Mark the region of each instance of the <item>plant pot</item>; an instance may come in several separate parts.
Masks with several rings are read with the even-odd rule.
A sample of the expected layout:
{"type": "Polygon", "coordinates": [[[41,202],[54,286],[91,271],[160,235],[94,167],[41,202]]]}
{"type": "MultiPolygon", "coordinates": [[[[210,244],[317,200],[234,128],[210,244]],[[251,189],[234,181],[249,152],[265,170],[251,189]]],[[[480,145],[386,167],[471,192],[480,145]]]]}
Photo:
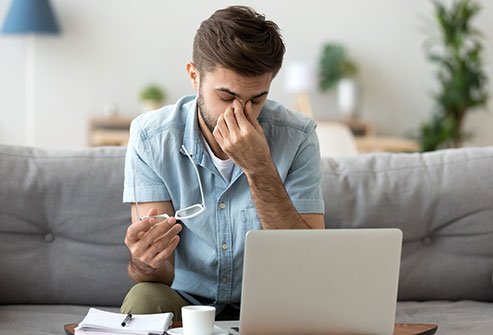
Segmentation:
{"type": "Polygon", "coordinates": [[[359,106],[360,102],[361,90],[359,84],[355,79],[349,78],[342,78],[337,85],[337,100],[339,111],[343,117],[352,118],[359,117],[359,106]]]}

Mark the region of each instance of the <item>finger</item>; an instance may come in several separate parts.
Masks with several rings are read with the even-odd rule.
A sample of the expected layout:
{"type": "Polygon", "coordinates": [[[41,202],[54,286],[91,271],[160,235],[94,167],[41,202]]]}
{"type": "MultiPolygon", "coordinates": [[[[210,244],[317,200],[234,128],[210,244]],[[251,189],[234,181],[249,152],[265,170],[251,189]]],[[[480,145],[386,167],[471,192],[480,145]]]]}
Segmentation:
{"type": "Polygon", "coordinates": [[[233,109],[237,110],[240,109],[238,110],[243,110],[243,107],[240,101],[238,100],[240,99],[235,98],[232,103],[232,105],[233,109]]]}
{"type": "Polygon", "coordinates": [[[213,131],[213,135],[220,146],[223,148],[224,142],[225,132],[227,135],[227,127],[225,124],[222,114],[221,114],[218,119],[216,126],[213,131]]]}
{"type": "Polygon", "coordinates": [[[155,224],[137,241],[129,247],[131,254],[135,257],[145,254],[149,248],[153,245],[155,240],[164,235],[171,229],[173,225],[167,221],[163,221],[155,224]]]}
{"type": "MultiPolygon", "coordinates": [[[[149,219],[151,219],[151,217],[158,215],[158,212],[157,208],[150,208],[147,213],[147,215],[141,218],[137,218],[140,220],[149,219]]],[[[151,223],[153,223],[152,220],[151,223]]]]}
{"type": "Polygon", "coordinates": [[[161,237],[166,235],[169,231],[175,231],[180,228],[174,227],[178,225],[171,223],[168,218],[168,220],[156,223],[149,231],[143,239],[146,243],[151,244],[153,243],[161,237]]]}
{"type": "MultiPolygon", "coordinates": [[[[143,221],[145,219],[149,218],[151,216],[155,216],[157,213],[157,209],[155,208],[150,208],[152,209],[148,210],[147,215],[141,216],[136,218],[137,221],[143,221]]],[[[137,216],[137,214],[135,210],[135,215],[137,216]]],[[[142,215],[142,213],[138,213],[141,215],[142,215]]]]}
{"type": "Polygon", "coordinates": [[[160,264],[161,264],[167,259],[173,255],[173,253],[176,249],[180,241],[180,237],[177,235],[171,240],[170,241],[166,248],[165,248],[155,255],[152,259],[150,263],[150,265],[156,268],[158,268],[160,264]]]}
{"type": "Polygon", "coordinates": [[[249,121],[245,115],[245,111],[243,107],[237,99],[235,99],[233,103],[234,111],[234,115],[237,122],[239,128],[241,129],[245,129],[245,127],[248,127],[250,122],[249,121]]]}
{"type": "MultiPolygon", "coordinates": [[[[239,128],[242,130],[247,130],[252,128],[252,127],[257,130],[258,130],[257,126],[258,124],[257,120],[253,117],[251,112],[247,113],[243,111],[236,111],[235,109],[235,115],[238,121],[239,128]]],[[[246,107],[247,106],[252,103],[248,102],[247,103],[246,107]]]]}
{"type": "Polygon", "coordinates": [[[152,208],[148,211],[147,216],[154,216],[158,214],[158,212],[157,208],[152,208]]]}
{"type": "Polygon", "coordinates": [[[181,225],[176,225],[165,234],[158,239],[154,240],[150,245],[148,245],[146,249],[141,252],[142,256],[142,260],[148,264],[150,264],[157,255],[164,252],[167,258],[176,247],[177,243],[173,242],[178,238],[179,239],[178,233],[181,231],[181,225]],[[169,252],[164,251],[168,250],[169,252]]]}
{"type": "Polygon", "coordinates": [[[213,135],[216,141],[223,151],[224,149],[224,139],[219,129],[215,129],[213,132],[213,135]]]}
{"type": "Polygon", "coordinates": [[[256,119],[253,116],[253,110],[251,101],[247,101],[247,103],[245,105],[245,111],[244,113],[249,122],[251,123],[256,119]]]}
{"type": "Polygon", "coordinates": [[[136,242],[140,239],[139,235],[145,235],[145,233],[149,231],[152,225],[149,221],[150,220],[144,220],[142,221],[137,221],[131,224],[127,229],[127,230],[125,238],[125,243],[128,247],[129,246],[136,242]]]}
{"type": "Polygon", "coordinates": [[[224,114],[226,113],[221,113],[223,114],[219,115],[216,125],[214,130],[219,130],[223,136],[227,136],[225,135],[229,133],[228,127],[225,120],[224,119],[224,114]]]}
{"type": "Polygon", "coordinates": [[[175,236],[179,234],[182,230],[182,225],[180,224],[175,224],[167,231],[161,235],[157,236],[152,242],[153,244],[157,243],[161,243],[166,244],[175,236]]]}
{"type": "MultiPolygon", "coordinates": [[[[227,108],[223,115],[224,120],[230,133],[234,134],[239,132],[239,127],[236,118],[235,113],[237,109],[242,107],[237,103],[232,103],[234,105],[228,108],[227,108]]],[[[233,101],[237,102],[237,100],[233,101]]]]}
{"type": "Polygon", "coordinates": [[[166,220],[170,218],[171,217],[167,214],[166,213],[162,214],[158,214],[153,216],[146,216],[141,219],[144,220],[150,220],[148,221],[152,224],[155,224],[166,220]]]}
{"type": "Polygon", "coordinates": [[[254,117],[253,107],[251,101],[248,101],[245,106],[245,113],[244,113],[249,123],[258,131],[263,131],[257,119],[257,118],[254,117]]]}
{"type": "Polygon", "coordinates": [[[173,230],[171,230],[164,236],[155,241],[154,240],[153,246],[157,246],[157,248],[160,251],[168,247],[168,245],[177,237],[181,235],[177,235],[181,232],[181,230],[178,226],[177,228],[173,228],[173,230]]]}
{"type": "Polygon", "coordinates": [[[157,208],[151,208],[148,212],[148,214],[141,219],[149,219],[152,224],[163,221],[169,218],[169,215],[165,213],[161,214],[160,215],[157,208]]]}

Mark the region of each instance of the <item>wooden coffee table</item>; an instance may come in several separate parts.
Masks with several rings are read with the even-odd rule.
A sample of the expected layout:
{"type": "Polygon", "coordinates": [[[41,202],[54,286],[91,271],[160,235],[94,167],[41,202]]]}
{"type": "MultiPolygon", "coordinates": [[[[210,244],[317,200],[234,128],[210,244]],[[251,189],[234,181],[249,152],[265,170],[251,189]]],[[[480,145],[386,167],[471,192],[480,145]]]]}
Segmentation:
{"type": "MultiPolygon", "coordinates": [[[[431,335],[435,333],[438,329],[438,325],[434,324],[425,324],[403,323],[399,323],[395,325],[394,335],[431,335]]],[[[76,323],[71,323],[73,324],[68,324],[64,325],[64,328],[66,335],[74,335],[74,330],[77,325],[76,323]]],[[[174,322],[170,328],[181,327],[181,322],[174,322]]]]}
{"type": "Polygon", "coordinates": [[[434,324],[425,324],[403,323],[397,323],[395,326],[394,335],[430,335],[435,334],[438,328],[438,325],[434,324]]]}

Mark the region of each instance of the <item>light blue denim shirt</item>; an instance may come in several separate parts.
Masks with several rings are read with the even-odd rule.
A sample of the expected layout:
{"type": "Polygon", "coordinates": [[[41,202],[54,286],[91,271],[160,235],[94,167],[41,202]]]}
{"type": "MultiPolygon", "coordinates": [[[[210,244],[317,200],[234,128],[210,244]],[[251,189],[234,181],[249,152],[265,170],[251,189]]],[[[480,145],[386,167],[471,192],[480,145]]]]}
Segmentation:
{"type": "MultiPolygon", "coordinates": [[[[198,126],[197,103],[196,96],[185,96],[174,105],[166,106],[158,110],[142,114],[132,122],[126,158],[123,202],[134,202],[133,177],[135,179],[137,202],[171,201],[175,210],[202,202],[198,182],[192,163],[180,148],[183,143],[197,166],[204,188],[206,211],[194,218],[183,220],[183,229],[180,235],[181,240],[175,252],[175,276],[172,287],[190,300],[194,300],[189,295],[201,297],[220,308],[229,303],[240,303],[245,235],[247,231],[262,229],[246,178],[241,169],[235,166],[229,184],[221,177],[208,153],[198,126]]],[[[273,161],[295,208],[300,213],[324,213],[324,204],[320,184],[320,156],[314,121],[288,109],[273,101],[267,100],[258,119],[265,133],[273,161]]]]}

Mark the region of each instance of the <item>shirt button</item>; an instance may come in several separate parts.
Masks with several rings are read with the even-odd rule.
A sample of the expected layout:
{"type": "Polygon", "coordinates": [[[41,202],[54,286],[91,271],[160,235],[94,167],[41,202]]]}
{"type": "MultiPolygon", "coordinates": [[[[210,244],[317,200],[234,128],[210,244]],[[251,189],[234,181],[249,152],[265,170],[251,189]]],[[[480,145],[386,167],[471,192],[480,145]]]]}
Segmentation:
{"type": "Polygon", "coordinates": [[[227,277],[223,277],[222,281],[224,282],[222,283],[227,283],[228,279],[227,277]]]}
{"type": "Polygon", "coordinates": [[[228,248],[228,245],[225,243],[222,244],[222,249],[225,250],[229,249],[228,248]]]}
{"type": "Polygon", "coordinates": [[[223,203],[225,202],[221,202],[219,205],[220,210],[221,209],[223,209],[227,206],[223,203]]]}

